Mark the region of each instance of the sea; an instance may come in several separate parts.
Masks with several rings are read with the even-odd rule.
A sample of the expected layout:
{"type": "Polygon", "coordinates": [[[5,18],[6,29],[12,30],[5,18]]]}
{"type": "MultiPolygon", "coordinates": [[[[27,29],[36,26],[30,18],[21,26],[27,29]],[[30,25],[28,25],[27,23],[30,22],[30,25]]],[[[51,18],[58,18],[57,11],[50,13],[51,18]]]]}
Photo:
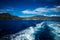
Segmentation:
{"type": "MultiPolygon", "coordinates": [[[[56,26],[55,23],[56,23],[60,24],[60,20],[0,20],[0,37],[6,35],[10,34],[14,34],[26,29],[32,26],[32,27],[36,27],[36,24],[38,24],[42,22],[44,22],[48,24],[54,24],[54,26],[56,26]]],[[[59,24],[59,26],[60,26],[60,25],[59,24]]],[[[59,30],[58,29],[58,31],[59,31],[59,30]]]]}

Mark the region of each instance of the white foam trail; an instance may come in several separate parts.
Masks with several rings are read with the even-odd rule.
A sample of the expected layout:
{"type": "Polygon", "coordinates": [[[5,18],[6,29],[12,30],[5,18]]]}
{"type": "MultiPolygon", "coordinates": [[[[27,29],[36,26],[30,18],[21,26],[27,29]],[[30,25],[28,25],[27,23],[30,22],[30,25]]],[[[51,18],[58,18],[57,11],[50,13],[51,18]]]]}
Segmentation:
{"type": "Polygon", "coordinates": [[[35,29],[39,30],[37,29],[43,28],[43,26],[44,22],[40,23],[35,25],[37,26],[33,29],[37,30],[35,29]]]}
{"type": "Polygon", "coordinates": [[[60,24],[56,22],[51,22],[53,23],[49,23],[48,26],[52,29],[54,30],[50,31],[54,34],[55,34],[55,38],[53,39],[58,40],[60,40],[60,24]]]}
{"type": "Polygon", "coordinates": [[[12,40],[26,40],[24,39],[29,40],[35,40],[35,36],[34,33],[40,30],[37,30],[44,27],[42,27],[44,23],[43,21],[42,23],[36,24],[36,27],[32,27],[32,26],[18,33],[14,34],[12,34],[16,36],[14,39],[12,35],[12,37],[11,36],[12,40]]]}

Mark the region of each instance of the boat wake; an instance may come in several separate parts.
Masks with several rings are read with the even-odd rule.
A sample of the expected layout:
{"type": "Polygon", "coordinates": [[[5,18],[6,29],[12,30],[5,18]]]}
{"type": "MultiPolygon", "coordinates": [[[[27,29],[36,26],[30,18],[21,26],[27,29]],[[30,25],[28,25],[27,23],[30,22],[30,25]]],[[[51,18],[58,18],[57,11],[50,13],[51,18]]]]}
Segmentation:
{"type": "MultiPolygon", "coordinates": [[[[42,22],[37,24],[36,25],[35,27],[31,26],[28,28],[17,33],[13,34],[9,36],[10,38],[10,40],[60,40],[60,23],[54,22],[49,22],[51,21],[48,22],[47,20],[46,22],[42,22]]],[[[7,38],[7,36],[6,36],[3,38],[7,38]]]]}

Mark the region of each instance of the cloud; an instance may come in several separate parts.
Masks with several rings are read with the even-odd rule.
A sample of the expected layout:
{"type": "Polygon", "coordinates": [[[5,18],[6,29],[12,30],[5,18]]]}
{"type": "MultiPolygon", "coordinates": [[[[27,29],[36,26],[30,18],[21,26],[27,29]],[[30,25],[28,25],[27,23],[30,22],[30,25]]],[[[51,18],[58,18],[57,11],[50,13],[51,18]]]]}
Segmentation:
{"type": "Polygon", "coordinates": [[[36,8],[36,9],[32,11],[28,10],[21,11],[23,12],[21,13],[28,14],[36,14],[44,12],[45,12],[49,11],[45,8],[36,8]]]}
{"type": "Polygon", "coordinates": [[[3,9],[0,9],[0,14],[3,13],[10,13],[15,15],[16,11],[16,10],[13,9],[15,8],[7,8],[3,9]]]}
{"type": "Polygon", "coordinates": [[[33,12],[28,10],[23,10],[25,11],[21,11],[25,14],[29,14],[33,12]]]}
{"type": "Polygon", "coordinates": [[[33,11],[37,12],[47,12],[47,8],[38,8],[33,11]]]}
{"type": "Polygon", "coordinates": [[[7,8],[3,9],[0,9],[0,12],[11,12],[15,11],[14,8],[7,8]]]}
{"type": "Polygon", "coordinates": [[[56,6],[55,8],[51,8],[48,10],[56,12],[60,12],[60,6],[56,6]]]}
{"type": "Polygon", "coordinates": [[[57,6],[56,9],[58,11],[60,11],[60,6],[57,6]]]}
{"type": "Polygon", "coordinates": [[[22,13],[27,14],[34,14],[38,12],[28,10],[24,10],[23,12],[22,10],[22,13]]]}
{"type": "Polygon", "coordinates": [[[25,14],[32,14],[41,15],[45,15],[45,17],[48,13],[48,15],[51,14],[55,16],[56,16],[57,13],[60,12],[60,6],[56,6],[55,8],[37,8],[31,11],[32,10],[23,10],[22,13],[25,14]]]}

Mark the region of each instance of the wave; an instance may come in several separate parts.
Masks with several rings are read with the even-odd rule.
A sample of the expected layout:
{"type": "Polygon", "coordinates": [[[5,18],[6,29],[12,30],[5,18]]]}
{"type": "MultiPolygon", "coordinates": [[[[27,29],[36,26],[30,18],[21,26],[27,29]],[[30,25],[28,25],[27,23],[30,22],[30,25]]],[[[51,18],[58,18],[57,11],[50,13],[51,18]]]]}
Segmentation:
{"type": "Polygon", "coordinates": [[[27,28],[26,29],[14,34],[10,34],[9,37],[8,37],[8,35],[5,36],[3,37],[4,38],[6,39],[8,37],[10,40],[60,40],[60,23],[59,22],[53,22],[53,21],[43,21],[43,22],[36,24],[36,26],[34,27],[32,26],[29,27],[29,28],[27,28]],[[9,38],[10,37],[10,38],[9,38]]]}

